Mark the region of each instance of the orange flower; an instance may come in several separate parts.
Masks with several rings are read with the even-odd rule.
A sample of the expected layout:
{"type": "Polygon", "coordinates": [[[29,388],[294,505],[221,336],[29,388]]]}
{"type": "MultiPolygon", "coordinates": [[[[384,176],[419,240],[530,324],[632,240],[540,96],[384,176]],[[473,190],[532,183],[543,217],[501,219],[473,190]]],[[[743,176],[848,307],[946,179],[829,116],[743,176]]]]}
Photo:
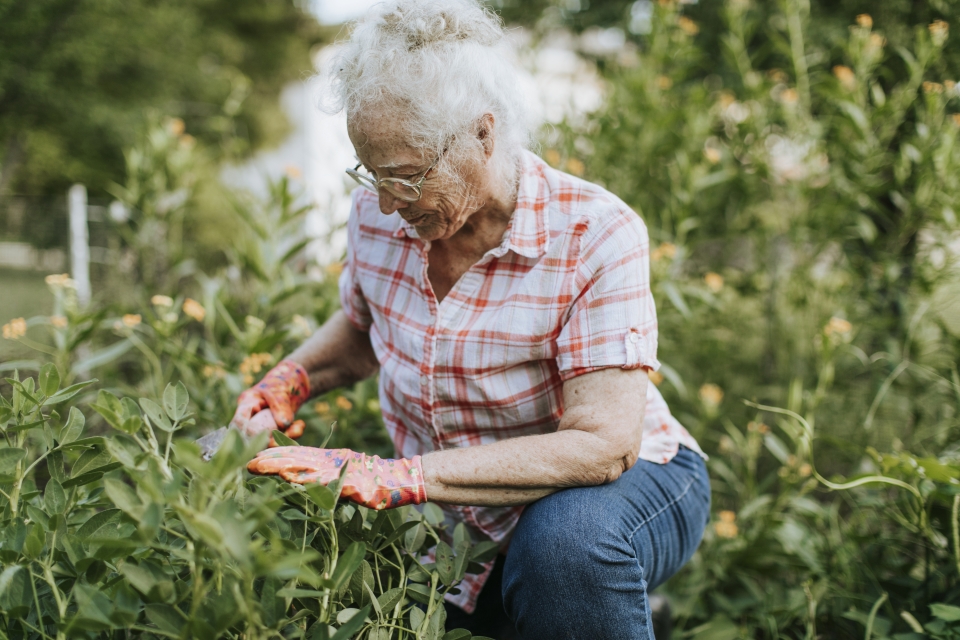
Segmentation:
{"type": "Polygon", "coordinates": [[[949,30],[949,24],[942,20],[936,20],[928,26],[933,41],[936,46],[942,46],[947,38],[949,30]]]}
{"type": "Polygon", "coordinates": [[[576,176],[582,176],[585,171],[585,166],[583,162],[576,158],[569,158],[566,163],[566,168],[569,173],[576,176]]]}
{"type": "Polygon", "coordinates": [[[749,432],[758,432],[762,434],[767,434],[770,430],[768,426],[762,423],[750,422],[747,427],[749,432]]]}
{"type": "Polygon", "coordinates": [[[711,383],[707,383],[702,386],[699,391],[699,397],[704,404],[705,405],[710,408],[717,408],[722,401],[724,396],[723,390],[718,386],[711,383]]]}
{"type": "Polygon", "coordinates": [[[856,17],[856,21],[859,26],[866,29],[871,29],[873,25],[872,17],[868,14],[864,13],[865,14],[860,14],[856,17]]]}
{"type": "Polygon", "coordinates": [[[647,372],[649,380],[655,385],[658,386],[664,381],[664,376],[660,373],[656,371],[650,370],[647,372]]]}
{"type": "Polygon", "coordinates": [[[678,20],[678,26],[689,36],[696,36],[699,32],[699,25],[691,19],[685,16],[681,16],[678,20]]]}
{"type": "Polygon", "coordinates": [[[56,328],[61,329],[67,327],[68,323],[67,318],[63,316],[58,315],[49,317],[50,324],[56,328]]]}
{"type": "Polygon", "coordinates": [[[188,297],[183,304],[183,309],[184,313],[200,323],[205,319],[206,312],[205,308],[198,302],[188,297]]]}
{"type": "Polygon", "coordinates": [[[291,164],[285,165],[284,171],[287,176],[292,179],[300,179],[302,176],[302,171],[296,166],[291,164]]]}
{"type": "Polygon", "coordinates": [[[169,130],[173,135],[178,137],[182,135],[185,131],[185,124],[183,120],[179,118],[174,118],[169,121],[168,126],[169,130]]]}
{"type": "Polygon", "coordinates": [[[886,44],[886,39],[880,35],[876,33],[872,33],[869,38],[869,43],[871,47],[878,48],[883,48],[886,44]]]}
{"type": "Polygon", "coordinates": [[[824,328],[824,334],[828,336],[849,334],[852,330],[852,326],[850,322],[844,319],[837,317],[832,317],[824,328]]]}
{"type": "Polygon", "coordinates": [[[207,378],[212,378],[221,379],[225,378],[226,374],[225,370],[222,366],[218,365],[205,365],[203,369],[203,375],[207,378]]]}
{"type": "Polygon", "coordinates": [[[658,88],[662,90],[666,90],[670,89],[673,85],[673,81],[669,77],[664,75],[657,76],[657,84],[658,88]]]}
{"type": "Polygon", "coordinates": [[[837,65],[833,67],[833,72],[840,82],[842,86],[848,90],[853,90],[856,86],[856,78],[852,69],[844,65],[837,65]]]}
{"type": "Polygon", "coordinates": [[[339,262],[334,262],[327,265],[326,270],[327,273],[335,277],[339,277],[343,270],[343,264],[339,262]]]}
{"type": "Polygon", "coordinates": [[[721,151],[713,147],[704,147],[704,155],[707,160],[710,164],[715,164],[719,163],[722,157],[721,151]]]}
{"type": "Polygon", "coordinates": [[[944,88],[942,84],[936,82],[924,81],[922,86],[925,93],[936,94],[941,94],[944,88]]]}
{"type": "Polygon", "coordinates": [[[331,409],[329,403],[322,401],[320,401],[314,404],[314,409],[318,414],[323,415],[329,414],[331,409]]]}
{"type": "Polygon", "coordinates": [[[673,259],[676,255],[677,249],[675,245],[669,242],[665,242],[658,246],[651,254],[651,260],[658,261],[663,258],[673,259]]]}
{"type": "Polygon", "coordinates": [[[239,371],[244,374],[258,373],[262,370],[263,366],[271,363],[273,359],[272,355],[268,353],[254,353],[244,358],[239,367],[239,371]]]}
{"type": "Polygon", "coordinates": [[[724,280],[722,276],[714,272],[708,272],[704,277],[704,282],[711,291],[718,294],[723,288],[724,284],[724,280]]]}
{"type": "Polygon", "coordinates": [[[544,160],[550,165],[554,167],[559,166],[561,159],[561,155],[557,150],[553,149],[547,149],[544,154],[544,160]]]}
{"type": "Polygon", "coordinates": [[[353,408],[353,404],[344,396],[338,396],[335,401],[336,406],[344,411],[348,411],[353,408]]]}
{"type": "Polygon", "coordinates": [[[27,327],[25,319],[21,317],[13,319],[8,323],[3,325],[2,330],[3,338],[11,340],[17,339],[26,335],[27,327]]]}
{"type": "Polygon", "coordinates": [[[125,314],[122,318],[122,324],[128,328],[133,328],[140,324],[142,320],[141,314],[125,314]]]}
{"type": "Polygon", "coordinates": [[[151,302],[154,306],[163,307],[172,307],[174,303],[173,299],[171,297],[164,295],[155,295],[151,297],[151,302]]]}
{"type": "Polygon", "coordinates": [[[55,289],[62,288],[75,288],[75,282],[68,276],[70,275],[65,273],[63,274],[53,274],[46,276],[45,283],[55,289]]]}
{"type": "Polygon", "coordinates": [[[960,127],[960,113],[955,113],[951,115],[951,117],[954,123],[959,127],[960,127]]]}
{"type": "Polygon", "coordinates": [[[791,105],[797,103],[799,96],[797,91],[793,88],[787,88],[782,91],[779,95],[780,100],[785,104],[791,105]]]}
{"type": "Polygon", "coordinates": [[[720,537],[730,539],[737,537],[738,533],[738,527],[735,522],[737,516],[733,511],[725,510],[718,513],[719,521],[714,523],[716,534],[720,537]]]}

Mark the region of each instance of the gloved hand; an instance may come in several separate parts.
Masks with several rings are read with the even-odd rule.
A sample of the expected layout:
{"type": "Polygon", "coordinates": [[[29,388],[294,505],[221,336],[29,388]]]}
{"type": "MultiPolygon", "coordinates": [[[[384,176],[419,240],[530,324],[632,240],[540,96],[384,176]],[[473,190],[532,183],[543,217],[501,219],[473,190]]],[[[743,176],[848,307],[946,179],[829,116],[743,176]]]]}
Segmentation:
{"type": "MultiPolygon", "coordinates": [[[[299,438],[303,433],[305,424],[302,420],[293,421],[298,408],[309,398],[309,377],[304,367],[290,360],[282,360],[279,364],[269,371],[259,383],[241,393],[238,399],[238,406],[232,421],[233,425],[250,436],[263,431],[282,430],[289,438],[299,438]]],[[[271,435],[270,446],[276,446],[271,435]]]]}
{"type": "Polygon", "coordinates": [[[292,483],[303,484],[315,482],[327,484],[337,479],[343,464],[348,463],[341,495],[363,506],[377,510],[427,502],[426,491],[422,475],[421,459],[419,455],[409,459],[383,459],[346,449],[327,449],[287,446],[265,450],[247,464],[247,469],[254,474],[275,474],[292,483]]]}

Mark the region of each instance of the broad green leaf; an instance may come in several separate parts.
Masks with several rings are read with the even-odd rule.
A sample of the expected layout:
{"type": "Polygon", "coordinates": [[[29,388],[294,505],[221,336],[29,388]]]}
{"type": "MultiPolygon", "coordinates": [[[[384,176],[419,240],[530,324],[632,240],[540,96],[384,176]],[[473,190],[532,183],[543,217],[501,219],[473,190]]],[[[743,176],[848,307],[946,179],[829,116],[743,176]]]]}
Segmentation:
{"type": "Polygon", "coordinates": [[[383,593],[377,598],[379,606],[382,611],[391,612],[401,600],[403,596],[403,589],[397,588],[393,588],[383,593]]]}
{"type": "Polygon", "coordinates": [[[466,541],[468,545],[472,542],[470,535],[464,523],[460,522],[456,526],[454,530],[453,541],[454,550],[460,547],[462,542],[466,541]]]}
{"type": "Polygon", "coordinates": [[[455,564],[453,552],[449,545],[442,540],[437,544],[436,551],[436,565],[437,571],[443,583],[448,586],[452,586],[455,580],[455,564]]]}
{"type": "Polygon", "coordinates": [[[333,589],[337,590],[346,583],[361,564],[366,553],[366,546],[361,542],[353,542],[340,557],[331,578],[333,585],[333,589]]]}
{"type": "Polygon", "coordinates": [[[107,421],[109,425],[118,430],[123,430],[123,407],[121,401],[113,394],[105,390],[100,390],[98,394],[97,401],[91,405],[93,409],[97,411],[107,421]]]}
{"type": "Polygon", "coordinates": [[[184,626],[187,622],[177,611],[174,607],[166,604],[147,604],[144,610],[148,619],[160,629],[178,637],[182,635],[184,626]]]}
{"type": "Polygon", "coordinates": [[[74,477],[96,470],[113,462],[113,460],[109,452],[96,449],[86,449],[71,469],[71,476],[74,477]]]}
{"type": "Polygon", "coordinates": [[[349,588],[353,601],[358,605],[363,606],[370,603],[370,596],[366,588],[374,584],[374,578],[372,568],[368,562],[363,559],[357,569],[352,575],[349,582],[349,588]]]}
{"type": "Polygon", "coordinates": [[[935,617],[948,622],[956,622],[960,621],[960,607],[941,603],[930,604],[931,612],[935,617]]]}
{"type": "Polygon", "coordinates": [[[333,509],[336,503],[333,493],[324,485],[315,483],[306,486],[305,490],[310,499],[321,508],[327,510],[333,509]]]}
{"type": "Polygon", "coordinates": [[[33,560],[39,557],[43,550],[45,542],[45,532],[43,527],[39,524],[34,524],[31,527],[25,539],[22,551],[23,555],[29,559],[33,560]]]}
{"type": "Polygon", "coordinates": [[[412,599],[422,604],[428,604],[430,600],[431,588],[423,584],[414,583],[416,584],[410,584],[406,586],[407,595],[412,599]]]}
{"type": "Polygon", "coordinates": [[[130,435],[136,434],[140,429],[142,425],[142,419],[140,414],[140,410],[136,402],[130,398],[122,398],[121,405],[123,409],[122,416],[121,430],[130,435]]]}
{"type": "Polygon", "coordinates": [[[26,450],[18,448],[6,448],[0,450],[0,475],[11,475],[15,473],[17,464],[26,456],[26,450]]]}
{"type": "Polygon", "coordinates": [[[47,513],[51,515],[64,513],[66,502],[66,496],[61,484],[58,480],[52,478],[48,481],[44,491],[44,503],[47,513]]]}
{"type": "Polygon", "coordinates": [[[480,563],[485,563],[494,559],[499,551],[499,544],[492,541],[483,541],[472,547],[470,555],[470,560],[480,563]]]}
{"type": "Polygon", "coordinates": [[[14,564],[6,567],[0,575],[0,607],[8,612],[29,604],[30,590],[27,573],[22,566],[14,564]]]}
{"type": "Polygon", "coordinates": [[[81,412],[75,407],[71,407],[66,422],[60,431],[59,438],[60,444],[68,444],[77,440],[82,433],[85,423],[85,418],[81,412]]]}
{"type": "Polygon", "coordinates": [[[294,440],[287,436],[282,432],[278,430],[272,431],[272,435],[277,446],[299,446],[299,444],[294,440]]]}
{"type": "Polygon", "coordinates": [[[442,640],[469,640],[474,637],[470,632],[464,629],[455,629],[445,633],[442,640]]]}
{"type": "Polygon", "coordinates": [[[140,519],[138,529],[143,539],[149,542],[153,540],[159,529],[163,516],[163,510],[161,506],[155,502],[151,502],[145,508],[140,519]]]}
{"type": "Polygon", "coordinates": [[[48,454],[46,461],[48,471],[51,477],[62,483],[67,479],[64,468],[63,455],[61,451],[53,451],[48,454]]]}
{"type": "Polygon", "coordinates": [[[169,418],[173,421],[177,421],[181,419],[186,415],[189,398],[188,392],[182,382],[178,382],[176,385],[168,384],[164,391],[162,400],[164,409],[169,418]]]}
{"type": "Polygon", "coordinates": [[[90,517],[75,533],[76,537],[82,541],[96,536],[102,527],[108,527],[116,524],[122,513],[120,509],[107,509],[90,517]]]}
{"type": "Polygon", "coordinates": [[[166,415],[160,405],[153,401],[142,397],[139,402],[141,408],[150,421],[152,425],[164,431],[169,432],[173,431],[173,425],[170,420],[166,415]]]}
{"type": "Polygon", "coordinates": [[[27,514],[32,522],[40,524],[46,532],[51,530],[50,523],[50,517],[43,511],[33,505],[27,504],[25,508],[27,514]]]}
{"type": "Polygon", "coordinates": [[[434,526],[438,526],[442,524],[444,520],[444,515],[442,510],[435,503],[427,503],[423,505],[423,514],[428,523],[434,526]]]}
{"type": "Polygon", "coordinates": [[[461,581],[465,576],[470,559],[470,546],[471,544],[469,539],[462,539],[457,545],[455,549],[456,557],[454,569],[454,580],[457,582],[461,581]]]}
{"type": "Polygon", "coordinates": [[[425,618],[425,613],[420,609],[415,607],[410,610],[409,617],[412,630],[418,630],[425,618]]]}
{"type": "Polygon", "coordinates": [[[426,536],[426,528],[421,522],[417,522],[416,526],[407,531],[405,535],[404,546],[407,552],[412,555],[416,555],[425,542],[426,536]]]}
{"type": "Polygon", "coordinates": [[[369,605],[361,609],[350,618],[347,622],[343,624],[331,638],[331,640],[349,640],[365,623],[371,607],[369,605]]]}
{"type": "Polygon", "coordinates": [[[97,382],[97,379],[81,382],[80,382],[60,390],[45,401],[46,406],[56,405],[71,399],[79,393],[85,388],[97,382]]]}
{"type": "Polygon", "coordinates": [[[49,363],[42,366],[38,376],[38,383],[41,392],[48,398],[56,394],[59,389],[60,383],[60,375],[55,365],[49,363]]]}
{"type": "Polygon", "coordinates": [[[134,491],[125,483],[117,479],[111,478],[107,478],[104,482],[104,489],[107,496],[113,503],[117,507],[136,520],[139,520],[142,510],[142,506],[140,500],[134,491]]]}

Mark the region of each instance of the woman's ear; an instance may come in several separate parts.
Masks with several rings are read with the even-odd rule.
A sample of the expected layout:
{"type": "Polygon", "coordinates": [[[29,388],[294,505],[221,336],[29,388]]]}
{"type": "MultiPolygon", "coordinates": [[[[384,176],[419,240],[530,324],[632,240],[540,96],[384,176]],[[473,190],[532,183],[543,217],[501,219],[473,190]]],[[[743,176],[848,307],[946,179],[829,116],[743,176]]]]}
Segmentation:
{"type": "Polygon", "coordinates": [[[495,146],[495,119],[492,113],[485,113],[479,120],[477,124],[477,138],[483,148],[485,156],[489,159],[493,154],[495,146]]]}

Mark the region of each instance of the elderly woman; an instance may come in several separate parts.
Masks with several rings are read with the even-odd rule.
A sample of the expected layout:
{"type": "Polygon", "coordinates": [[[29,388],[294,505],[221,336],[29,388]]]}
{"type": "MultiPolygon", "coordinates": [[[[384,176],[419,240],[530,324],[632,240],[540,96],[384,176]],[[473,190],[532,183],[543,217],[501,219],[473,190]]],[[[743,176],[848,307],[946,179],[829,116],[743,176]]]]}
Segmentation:
{"type": "Polygon", "coordinates": [[[249,463],[253,473],[278,474],[292,483],[331,482],[345,459],[352,461],[343,496],[375,509],[435,501],[453,522],[464,522],[476,537],[500,541],[503,556],[482,575],[469,577],[449,602],[470,614],[480,597],[499,601],[523,638],[653,638],[647,592],[675,573],[696,550],[709,515],[710,490],[700,447],[672,415],[646,374],[657,369],[657,324],[649,280],[647,232],[643,221],[612,193],[552,168],[524,148],[530,136],[514,68],[499,20],[473,0],[393,0],[379,5],[357,24],[335,67],[334,82],[359,164],[347,171],[363,188],[354,191],[349,221],[347,257],[340,282],[342,309],[257,385],[242,395],[234,422],[248,430],[281,429],[294,438],[303,431],[293,414],[307,398],[379,373],[380,404],[399,459],[385,460],[349,451],[291,447],[270,448],[249,463]]]}

